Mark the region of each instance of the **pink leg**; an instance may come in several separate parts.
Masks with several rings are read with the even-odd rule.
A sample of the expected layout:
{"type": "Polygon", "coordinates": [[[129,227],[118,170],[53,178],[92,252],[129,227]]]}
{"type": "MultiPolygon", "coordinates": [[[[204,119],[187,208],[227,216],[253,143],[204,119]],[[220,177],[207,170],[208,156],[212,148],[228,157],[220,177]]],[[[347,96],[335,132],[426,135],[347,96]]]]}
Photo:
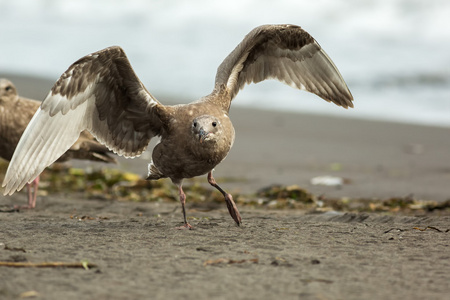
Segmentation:
{"type": "Polygon", "coordinates": [[[31,207],[33,200],[32,201],[33,197],[33,187],[32,187],[34,183],[34,180],[32,183],[28,183],[26,184],[27,188],[28,196],[28,205],[27,207],[23,206],[20,208],[31,208],[31,207]]]}
{"type": "Polygon", "coordinates": [[[228,210],[231,216],[237,224],[238,226],[242,223],[240,214],[234,201],[233,200],[232,195],[225,192],[216,182],[212,175],[212,172],[208,172],[208,182],[214,187],[222,193],[225,198],[228,210]]]}
{"type": "Polygon", "coordinates": [[[34,192],[32,202],[30,206],[30,208],[35,208],[36,206],[36,202],[38,191],[38,187],[40,180],[40,176],[39,176],[35,178],[35,179],[32,183],[34,186],[34,192]]]}
{"type": "Polygon", "coordinates": [[[184,220],[184,225],[176,228],[179,229],[191,229],[193,228],[187,221],[185,208],[186,196],[182,188],[182,183],[178,184],[177,183],[179,193],[179,197],[182,207],[183,216],[184,220]]]}
{"type": "Polygon", "coordinates": [[[39,182],[40,181],[40,177],[38,176],[37,178],[27,185],[28,197],[28,205],[23,205],[18,207],[18,208],[29,209],[35,208],[36,204],[37,195],[39,182]]]}

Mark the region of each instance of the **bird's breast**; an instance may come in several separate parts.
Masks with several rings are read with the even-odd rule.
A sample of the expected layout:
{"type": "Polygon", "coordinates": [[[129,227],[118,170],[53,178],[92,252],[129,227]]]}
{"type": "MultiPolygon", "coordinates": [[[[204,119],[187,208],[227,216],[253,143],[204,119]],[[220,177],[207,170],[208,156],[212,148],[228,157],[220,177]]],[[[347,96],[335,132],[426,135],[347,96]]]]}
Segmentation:
{"type": "MultiPolygon", "coordinates": [[[[225,158],[233,145],[235,131],[227,113],[222,110],[221,108],[206,102],[197,102],[192,104],[175,106],[169,108],[169,119],[166,132],[161,137],[160,143],[154,148],[152,156],[153,164],[166,176],[173,179],[189,178],[205,174],[209,172],[225,158]],[[203,116],[211,118],[216,125],[211,128],[205,128],[208,132],[208,136],[204,139],[200,139],[198,135],[195,131],[195,121],[203,116]]],[[[207,125],[198,123],[198,125],[207,125]]]]}
{"type": "Polygon", "coordinates": [[[170,178],[189,178],[202,175],[208,173],[226,157],[232,146],[234,139],[234,129],[218,137],[201,142],[188,134],[176,135],[176,138],[169,137],[161,141],[153,150],[152,159],[156,167],[166,176],[170,178]]]}

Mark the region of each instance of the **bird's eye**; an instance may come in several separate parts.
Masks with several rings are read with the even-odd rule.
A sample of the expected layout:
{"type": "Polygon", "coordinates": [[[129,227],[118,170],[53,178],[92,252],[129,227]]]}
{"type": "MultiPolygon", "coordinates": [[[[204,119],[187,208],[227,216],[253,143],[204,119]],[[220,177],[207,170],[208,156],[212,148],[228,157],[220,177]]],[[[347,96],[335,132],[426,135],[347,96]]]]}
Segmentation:
{"type": "Polygon", "coordinates": [[[13,88],[11,86],[7,86],[5,89],[7,91],[9,91],[13,88]]]}
{"type": "Polygon", "coordinates": [[[193,125],[195,127],[197,127],[197,122],[194,122],[193,125]]]}
{"type": "Polygon", "coordinates": [[[215,127],[217,126],[217,122],[212,122],[212,126],[215,127]]]}

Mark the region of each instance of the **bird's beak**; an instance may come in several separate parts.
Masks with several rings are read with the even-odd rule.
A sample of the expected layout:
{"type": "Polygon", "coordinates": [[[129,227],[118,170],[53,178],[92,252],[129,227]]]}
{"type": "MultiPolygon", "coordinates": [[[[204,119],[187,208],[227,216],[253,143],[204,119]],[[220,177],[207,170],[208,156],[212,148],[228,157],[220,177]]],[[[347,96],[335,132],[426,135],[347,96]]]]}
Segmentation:
{"type": "Polygon", "coordinates": [[[209,134],[209,132],[204,131],[203,128],[201,128],[198,133],[199,137],[200,144],[201,143],[206,139],[206,138],[209,134]]]}

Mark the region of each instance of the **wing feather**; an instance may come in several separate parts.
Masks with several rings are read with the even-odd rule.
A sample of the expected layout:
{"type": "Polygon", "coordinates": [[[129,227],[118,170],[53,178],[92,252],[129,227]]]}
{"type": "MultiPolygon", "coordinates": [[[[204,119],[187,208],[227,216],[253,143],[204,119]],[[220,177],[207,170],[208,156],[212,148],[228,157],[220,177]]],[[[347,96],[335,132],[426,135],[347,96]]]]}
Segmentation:
{"type": "Polygon", "coordinates": [[[353,97],[340,73],[332,61],[312,36],[298,26],[292,25],[263,25],[252,30],[221,64],[217,70],[215,88],[215,92],[225,88],[229,95],[231,101],[246,84],[259,82],[268,79],[276,79],[293,87],[311,92],[328,101],[344,107],[353,107],[352,101],[353,97]]]}
{"type": "Polygon", "coordinates": [[[68,70],[57,81],[28,125],[17,146],[8,168],[3,184],[5,188],[4,194],[11,194],[20,189],[39,175],[46,167],[54,162],[68,150],[78,139],[82,131],[88,130],[102,143],[117,154],[129,157],[139,156],[146,148],[153,137],[161,134],[162,124],[159,116],[164,107],[148,92],[135,74],[123,50],[119,47],[110,47],[82,58],[70,66],[68,70]]]}

